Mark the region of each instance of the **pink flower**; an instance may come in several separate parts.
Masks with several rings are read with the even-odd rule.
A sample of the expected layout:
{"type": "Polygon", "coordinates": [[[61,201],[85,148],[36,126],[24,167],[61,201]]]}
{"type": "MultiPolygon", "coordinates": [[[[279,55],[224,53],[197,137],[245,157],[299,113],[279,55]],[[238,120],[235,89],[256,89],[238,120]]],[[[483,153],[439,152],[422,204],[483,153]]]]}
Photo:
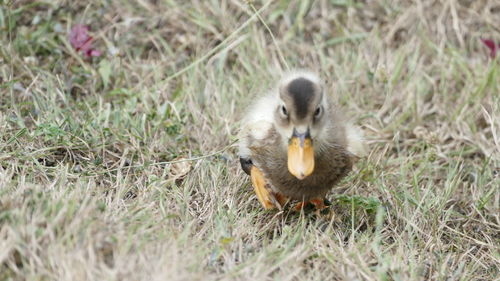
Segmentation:
{"type": "Polygon", "coordinates": [[[100,51],[95,49],[92,47],[93,37],[89,35],[89,27],[81,24],[77,24],[72,27],[69,35],[69,39],[71,46],[77,50],[75,51],[81,51],[85,57],[96,57],[101,55],[100,51]]]}
{"type": "Polygon", "coordinates": [[[495,58],[498,50],[499,52],[500,50],[500,43],[496,44],[494,40],[490,39],[481,39],[481,40],[486,47],[490,50],[490,56],[491,58],[495,58]]]}

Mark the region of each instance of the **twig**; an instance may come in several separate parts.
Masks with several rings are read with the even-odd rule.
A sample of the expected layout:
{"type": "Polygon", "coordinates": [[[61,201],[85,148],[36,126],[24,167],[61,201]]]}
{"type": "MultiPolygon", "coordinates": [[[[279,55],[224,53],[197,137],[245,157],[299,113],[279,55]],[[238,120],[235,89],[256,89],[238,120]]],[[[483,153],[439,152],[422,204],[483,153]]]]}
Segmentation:
{"type": "MultiPolygon", "coordinates": [[[[262,17],[260,15],[260,10],[257,10],[251,1],[248,1],[248,5],[251,7],[255,14],[264,26],[270,35],[272,39],[273,43],[277,49],[278,55],[280,59],[288,71],[290,68],[285,59],[273,33],[262,17]]],[[[272,2],[273,1],[269,1],[268,3],[272,2]]]]}
{"type": "Polygon", "coordinates": [[[98,173],[99,174],[107,173],[130,168],[143,168],[151,166],[155,166],[171,164],[180,163],[180,162],[195,161],[200,160],[214,156],[223,152],[234,145],[237,142],[235,141],[220,150],[204,155],[185,159],[181,159],[169,161],[161,162],[157,162],[149,164],[136,165],[130,166],[126,166],[108,170],[98,173]]]}

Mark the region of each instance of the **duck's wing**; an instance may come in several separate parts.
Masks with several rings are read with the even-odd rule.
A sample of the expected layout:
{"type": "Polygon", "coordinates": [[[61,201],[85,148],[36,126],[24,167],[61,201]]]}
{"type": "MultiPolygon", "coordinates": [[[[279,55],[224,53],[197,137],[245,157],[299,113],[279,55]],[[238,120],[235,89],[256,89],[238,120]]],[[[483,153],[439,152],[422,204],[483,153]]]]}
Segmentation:
{"type": "Polygon", "coordinates": [[[253,163],[252,154],[250,147],[259,146],[260,142],[264,141],[267,137],[272,126],[271,123],[261,120],[246,125],[242,130],[240,134],[239,152],[241,168],[242,168],[244,172],[250,175],[253,187],[259,201],[265,209],[281,208],[281,201],[272,190],[267,180],[261,170],[253,163]]]}
{"type": "Polygon", "coordinates": [[[363,134],[360,128],[356,126],[351,124],[347,124],[345,128],[347,144],[347,149],[350,153],[354,155],[354,158],[361,158],[366,156],[367,155],[367,151],[366,146],[364,139],[363,134]]]}
{"type": "Polygon", "coordinates": [[[272,191],[270,184],[265,177],[263,172],[258,168],[258,163],[254,163],[252,157],[252,152],[251,147],[258,147],[265,144],[264,143],[271,133],[273,126],[273,113],[276,101],[269,95],[257,100],[250,108],[243,121],[242,128],[239,135],[239,149],[240,163],[242,168],[251,178],[253,187],[259,201],[265,209],[281,208],[287,200],[285,197],[272,191]]]}
{"type": "Polygon", "coordinates": [[[268,136],[273,125],[274,116],[273,115],[273,109],[276,105],[276,101],[270,93],[256,100],[256,102],[249,107],[242,122],[241,129],[238,136],[239,140],[239,152],[240,162],[244,171],[248,174],[250,174],[250,167],[248,164],[252,162],[251,151],[250,146],[258,146],[268,136]]]}

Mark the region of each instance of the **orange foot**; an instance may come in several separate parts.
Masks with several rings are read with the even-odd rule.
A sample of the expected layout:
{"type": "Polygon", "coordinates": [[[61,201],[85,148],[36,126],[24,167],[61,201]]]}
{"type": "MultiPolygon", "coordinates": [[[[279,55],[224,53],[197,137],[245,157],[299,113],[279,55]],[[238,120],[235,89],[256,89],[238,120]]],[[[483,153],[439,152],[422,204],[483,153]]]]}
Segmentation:
{"type": "Polygon", "coordinates": [[[277,208],[281,210],[283,206],[287,203],[288,199],[287,197],[279,193],[273,192],[267,183],[265,178],[263,174],[257,167],[253,166],[250,173],[253,186],[258,199],[265,209],[272,209],[277,208]]]}
{"type": "Polygon", "coordinates": [[[308,205],[313,205],[315,209],[318,213],[328,207],[325,204],[325,199],[313,199],[305,203],[304,201],[298,203],[294,208],[295,211],[299,211],[303,209],[308,205]]]}

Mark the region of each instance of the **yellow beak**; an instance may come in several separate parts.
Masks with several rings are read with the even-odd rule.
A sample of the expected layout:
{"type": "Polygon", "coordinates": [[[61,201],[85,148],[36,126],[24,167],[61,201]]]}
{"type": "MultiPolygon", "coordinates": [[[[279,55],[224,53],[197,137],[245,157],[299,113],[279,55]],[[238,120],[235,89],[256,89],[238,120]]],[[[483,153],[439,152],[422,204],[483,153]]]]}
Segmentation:
{"type": "Polygon", "coordinates": [[[312,141],[307,131],[305,134],[298,134],[295,129],[293,135],[289,142],[288,149],[288,169],[290,173],[300,180],[304,179],[312,173],[314,169],[314,151],[312,141]]]}

